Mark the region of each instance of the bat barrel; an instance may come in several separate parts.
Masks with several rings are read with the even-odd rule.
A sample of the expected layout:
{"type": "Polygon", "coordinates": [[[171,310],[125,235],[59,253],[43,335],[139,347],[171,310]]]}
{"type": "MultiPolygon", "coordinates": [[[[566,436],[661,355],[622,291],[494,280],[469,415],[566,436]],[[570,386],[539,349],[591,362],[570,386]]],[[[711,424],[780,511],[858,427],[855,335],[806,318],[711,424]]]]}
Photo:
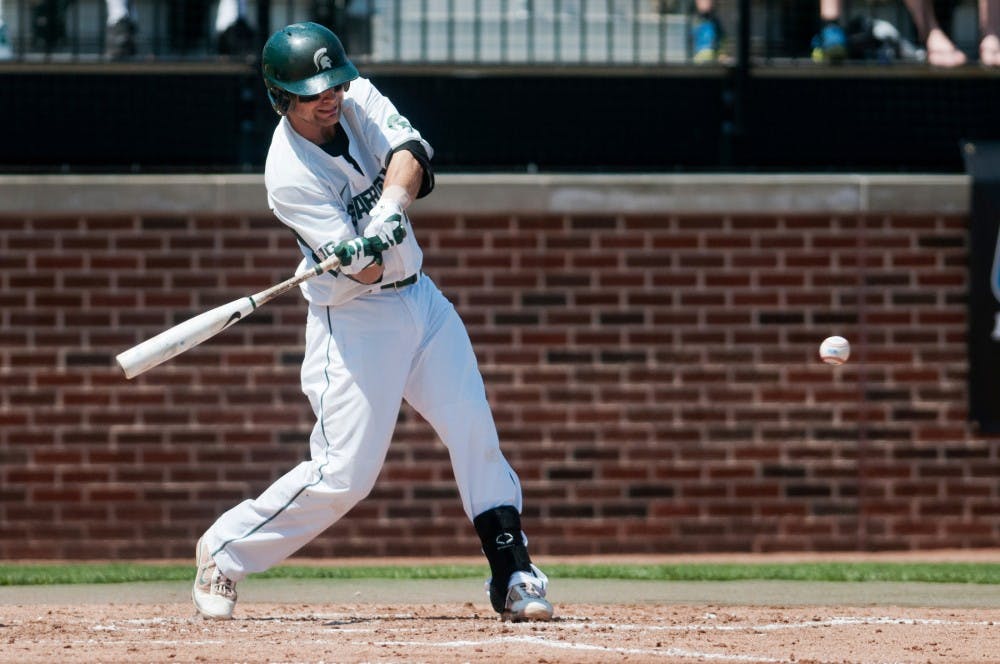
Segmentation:
{"type": "MultiPolygon", "coordinates": [[[[238,299],[189,319],[119,354],[116,359],[127,378],[131,379],[203,342],[252,313],[258,307],[307,280],[339,266],[339,260],[335,254],[308,270],[258,293],[238,299]]],[[[378,240],[374,238],[364,238],[366,255],[373,251],[380,251],[386,248],[373,249],[378,240]]]]}
{"type": "Polygon", "coordinates": [[[127,379],[131,379],[167,360],[174,356],[155,351],[144,343],[127,350],[116,356],[116,360],[127,379]]]}
{"type": "Polygon", "coordinates": [[[184,352],[208,339],[247,316],[257,307],[252,297],[244,297],[198,315],[164,331],[157,335],[119,354],[116,358],[126,377],[130,379],[184,352]]]}

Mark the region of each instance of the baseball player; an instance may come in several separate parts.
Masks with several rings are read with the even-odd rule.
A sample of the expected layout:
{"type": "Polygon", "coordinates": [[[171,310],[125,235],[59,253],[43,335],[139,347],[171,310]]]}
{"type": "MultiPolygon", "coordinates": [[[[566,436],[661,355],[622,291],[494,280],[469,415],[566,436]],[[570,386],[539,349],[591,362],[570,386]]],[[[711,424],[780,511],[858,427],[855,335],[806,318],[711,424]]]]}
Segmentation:
{"type": "Polygon", "coordinates": [[[304,271],[333,253],[341,260],[340,268],[305,282],[301,288],[308,305],[305,354],[300,380],[317,419],[310,438],[311,459],[296,466],[253,500],[244,501],[219,517],[197,543],[197,573],[192,596],[199,613],[208,618],[231,618],[237,597],[236,585],[243,577],[276,565],[333,524],[369,493],[383,464],[403,398],[431,424],[448,449],[464,509],[479,536],[493,576],[486,585],[493,608],[508,620],[550,620],[554,610],[545,597],[548,578],[530,561],[520,519],[522,493],[519,479],[500,451],[498,437],[469,337],[455,310],[421,268],[422,254],[405,211],[410,203],[433,190],[432,148],[385,96],[357,72],[334,33],[314,22],[288,25],[270,37],[262,53],[262,69],[269,99],[280,117],[266,159],[265,180],[270,208],[294,233],[304,257],[299,269],[304,271]],[[373,243],[384,251],[366,251],[373,243]]]}

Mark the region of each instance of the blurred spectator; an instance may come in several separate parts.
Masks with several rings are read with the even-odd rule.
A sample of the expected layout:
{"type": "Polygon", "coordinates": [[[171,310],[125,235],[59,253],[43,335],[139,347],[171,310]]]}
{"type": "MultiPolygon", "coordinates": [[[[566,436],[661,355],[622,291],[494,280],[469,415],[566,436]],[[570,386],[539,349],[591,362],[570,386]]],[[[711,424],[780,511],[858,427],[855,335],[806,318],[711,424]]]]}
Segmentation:
{"type": "Polygon", "coordinates": [[[692,58],[694,62],[699,64],[715,62],[719,59],[721,44],[724,35],[721,23],[715,11],[715,0],[696,0],[695,4],[696,14],[691,30],[692,58]]]}
{"type": "Polygon", "coordinates": [[[812,58],[815,62],[828,63],[837,63],[843,61],[847,54],[847,38],[842,24],[843,12],[843,0],[820,0],[820,28],[818,33],[813,39],[811,45],[812,49],[811,54],[812,58]]]}
{"type": "Polygon", "coordinates": [[[979,0],[979,22],[981,42],[979,48],[980,63],[985,66],[994,67],[1000,67],[1000,0],[979,0]]]}
{"type": "MultiPolygon", "coordinates": [[[[927,62],[933,66],[948,68],[960,66],[967,62],[967,55],[956,47],[939,21],[932,0],[905,0],[920,39],[924,42],[927,52],[927,62]]],[[[979,48],[979,58],[982,65],[991,67],[1000,66],[1000,0],[978,0],[978,20],[980,41],[979,48]]]]}
{"type": "Polygon", "coordinates": [[[927,53],[927,62],[933,66],[949,68],[960,66],[966,63],[967,59],[966,55],[953,43],[939,23],[932,0],[904,0],[913,20],[918,36],[925,45],[927,53]]]}
{"type": "MultiPolygon", "coordinates": [[[[247,18],[246,0],[219,0],[214,27],[213,47],[218,54],[233,56],[248,56],[256,53],[255,33],[247,18]]],[[[205,34],[208,6],[203,0],[171,0],[168,4],[168,45],[171,53],[182,55],[198,49],[205,34]]],[[[108,0],[107,55],[113,59],[126,58],[135,54],[135,34],[137,30],[137,21],[131,0],[108,0]]]]}
{"type": "Polygon", "coordinates": [[[245,57],[258,54],[264,44],[256,41],[255,31],[247,18],[246,0],[220,0],[217,11],[215,26],[216,44],[216,49],[219,54],[224,55],[245,57]]]}
{"type": "Polygon", "coordinates": [[[29,0],[28,4],[32,29],[32,33],[30,46],[32,50],[50,53],[66,40],[66,12],[71,0],[29,0]]]}
{"type": "Polygon", "coordinates": [[[126,0],[106,0],[107,14],[105,33],[106,37],[105,42],[106,55],[114,60],[135,55],[135,37],[137,30],[136,24],[132,18],[130,3],[126,0]]]}
{"type": "MultiPolygon", "coordinates": [[[[374,13],[375,0],[311,0],[310,5],[311,20],[326,27],[339,36],[346,50],[355,55],[371,53],[371,20],[374,13]]],[[[530,16],[531,4],[525,0],[521,0],[516,11],[530,16]]]]}
{"type": "MultiPolygon", "coordinates": [[[[209,4],[202,0],[167,0],[168,46],[173,54],[184,54],[196,49],[202,42],[206,32],[209,4]]],[[[254,40],[254,32],[246,17],[246,0],[219,0],[214,33],[214,50],[223,55],[247,55],[256,52],[257,46],[254,40]]],[[[31,49],[50,54],[59,48],[66,40],[67,11],[74,0],[28,0],[32,30],[31,49]]],[[[106,0],[106,55],[112,59],[128,58],[136,54],[136,38],[139,22],[131,0],[106,0]]]]}
{"type": "Polygon", "coordinates": [[[7,27],[3,19],[3,0],[0,0],[0,60],[12,59],[13,55],[9,40],[7,27]]]}
{"type": "Polygon", "coordinates": [[[885,64],[904,61],[921,63],[926,61],[926,51],[908,39],[904,38],[900,31],[889,21],[863,14],[859,14],[852,17],[846,26],[848,59],[885,64]]]}
{"type": "MultiPolygon", "coordinates": [[[[814,61],[821,62],[840,62],[847,56],[847,40],[842,24],[843,0],[819,0],[820,27],[811,44],[811,54],[814,61]]],[[[716,62],[719,58],[720,49],[724,34],[722,27],[715,10],[715,0],[695,0],[696,17],[692,25],[691,35],[693,59],[696,63],[716,62]]]]}

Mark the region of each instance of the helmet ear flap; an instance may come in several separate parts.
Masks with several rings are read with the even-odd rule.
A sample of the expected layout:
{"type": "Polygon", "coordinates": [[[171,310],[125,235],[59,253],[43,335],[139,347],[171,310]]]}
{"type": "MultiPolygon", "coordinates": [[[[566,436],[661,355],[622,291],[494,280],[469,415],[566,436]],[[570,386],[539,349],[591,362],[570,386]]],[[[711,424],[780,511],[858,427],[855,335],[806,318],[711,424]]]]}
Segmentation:
{"type": "Polygon", "coordinates": [[[291,104],[291,95],[283,90],[273,86],[268,86],[267,91],[269,100],[276,113],[281,116],[285,116],[287,113],[291,104]]]}

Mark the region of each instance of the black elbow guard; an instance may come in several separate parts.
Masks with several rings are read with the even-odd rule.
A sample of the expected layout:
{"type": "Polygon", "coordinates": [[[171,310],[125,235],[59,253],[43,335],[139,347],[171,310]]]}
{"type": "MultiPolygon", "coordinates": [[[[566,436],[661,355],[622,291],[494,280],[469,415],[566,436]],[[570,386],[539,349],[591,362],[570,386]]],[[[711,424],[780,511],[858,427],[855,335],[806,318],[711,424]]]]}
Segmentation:
{"type": "Polygon", "coordinates": [[[417,196],[418,199],[427,196],[433,189],[435,184],[433,171],[430,162],[430,158],[426,150],[421,142],[417,140],[412,140],[404,143],[391,151],[386,160],[386,168],[394,154],[404,150],[410,152],[422,167],[423,174],[421,184],[417,196]]]}

